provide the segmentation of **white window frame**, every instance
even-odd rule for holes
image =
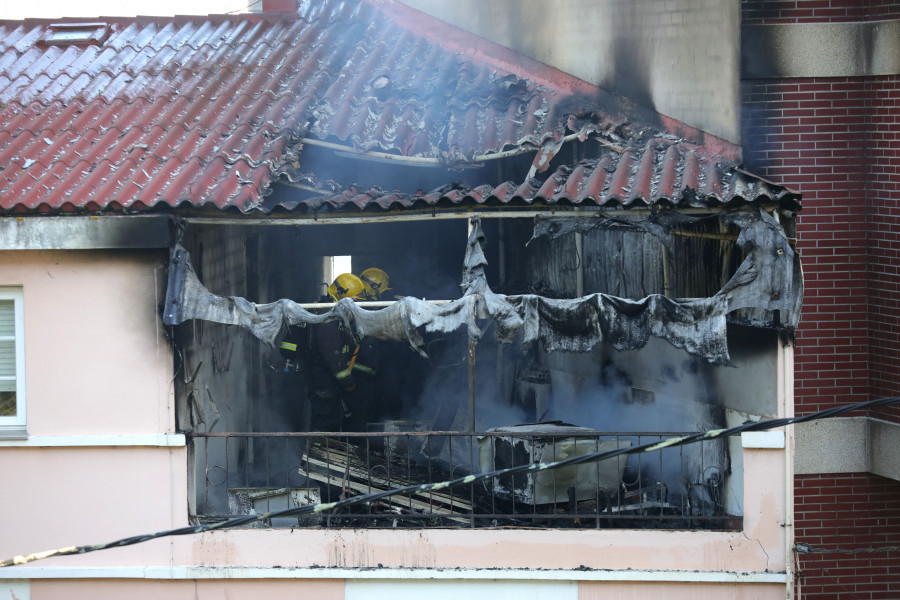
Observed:
[[[0,300],[12,300],[14,304],[14,332],[16,371],[15,377],[16,385],[16,416],[0,416],[0,438],[22,438],[27,437],[26,428],[25,350],[24,329],[24,293],[21,287],[2,286],[0,290]],[[9,336],[0,336],[0,339],[8,340]]]

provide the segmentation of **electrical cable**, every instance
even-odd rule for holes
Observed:
[[[900,404],[900,396],[889,397],[832,408],[797,417],[783,418],[747,423],[732,428],[711,430],[655,442],[576,456],[551,463],[528,464],[460,477],[437,483],[412,485],[343,499],[333,502],[307,505],[276,511],[238,517],[211,524],[203,524],[129,537],[107,543],[93,545],[73,546],[31,554],[26,556],[19,555],[0,562],[0,568],[23,564],[55,556],[80,554],[136,544],[163,537],[185,535],[230,528],[279,517],[287,517],[324,512],[406,493],[435,491],[458,485],[467,485],[501,476],[528,472],[549,470],[608,459],[616,456],[650,452],[670,447],[676,447],[707,440],[737,435],[746,432],[763,431],[793,424],[834,417],[851,412],[892,405]]]

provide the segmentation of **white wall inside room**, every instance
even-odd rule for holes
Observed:
[[[338,275],[345,273],[352,273],[352,256],[346,255],[344,256],[332,256],[330,261],[331,269],[331,281]]]

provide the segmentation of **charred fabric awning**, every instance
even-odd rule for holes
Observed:
[[[725,225],[733,225],[740,230],[736,243],[746,256],[735,273],[713,298],[723,297],[727,304],[726,313],[742,309],[760,309],[768,311],[785,311],[782,323],[789,328],[795,328],[798,323],[802,298],[802,281],[800,276],[799,257],[793,249],[783,229],[773,216],[761,209],[749,205],[738,209],[726,209],[714,215],[693,216],[676,211],[660,211],[647,218],[628,218],[598,210],[590,216],[565,219],[541,219],[535,225],[532,240],[542,237],[553,239],[574,233],[586,234],[599,228],[638,230],[655,237],[668,250],[668,261],[676,254],[674,239],[679,226],[690,225],[713,217]]]
[[[673,345],[714,364],[728,364],[729,358],[726,336],[726,316],[729,311],[745,307],[791,311],[798,300],[794,293],[794,254],[782,230],[773,218],[758,208],[748,207],[719,216],[742,227],[738,243],[749,254],[736,273],[721,291],[708,299],[675,300],[656,293],[636,301],[599,293],[573,299],[552,299],[536,295],[505,295],[492,292],[486,280],[485,237],[478,217],[473,218],[465,258],[461,298],[440,306],[408,296],[381,310],[368,310],[345,298],[324,314],[311,313],[289,298],[260,305],[240,297],[222,297],[209,292],[195,275],[186,249],[176,244],[171,256],[164,320],[167,325],[175,325],[193,318],[243,327],[268,344],[273,346],[286,325],[343,320],[363,335],[388,340],[405,340],[424,356],[421,328],[429,332],[453,332],[465,326],[471,340],[478,341],[483,333],[479,322],[493,321],[498,339],[506,344],[520,338],[523,343],[541,342],[548,351],[588,352],[602,342],[620,351],[643,348],[651,335],[667,340]],[[595,227],[599,217],[580,219],[558,219],[538,221],[533,235],[559,236],[564,232]],[[665,237],[665,227],[644,222],[633,226],[648,227]]]

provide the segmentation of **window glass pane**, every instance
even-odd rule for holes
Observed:
[[[3,292],[3,296],[0,300],[0,424],[5,426],[11,423],[24,425],[24,395],[19,398],[19,381],[17,381],[17,343],[21,345],[21,340],[16,340],[16,303],[20,293],[5,287],[0,288]]]
[[[0,300],[0,336],[13,336],[15,333],[15,327],[14,318],[15,314],[14,309],[14,301],[10,300]]]
[[[15,358],[16,360],[15,343],[13,340],[6,340],[4,341],[0,341],[0,376],[7,377],[13,377],[16,375],[16,371]]]
[[[16,416],[16,395],[15,391],[0,391],[0,416]],[[7,382],[0,382],[4,387]]]

